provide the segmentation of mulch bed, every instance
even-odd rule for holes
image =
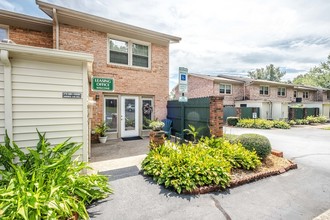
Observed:
[[[292,169],[297,169],[297,164],[289,160],[282,157],[283,153],[277,151],[273,151],[271,155],[266,158],[258,169],[251,171],[244,170],[240,169],[236,169],[232,171],[231,175],[230,188],[245,184],[251,182],[268,177],[281,174],[288,171]],[[220,186],[216,185],[206,186],[200,187],[190,192],[185,190],[182,192],[185,194],[203,194],[224,189]]]

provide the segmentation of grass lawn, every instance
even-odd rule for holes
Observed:
[[[321,129],[327,130],[330,130],[330,126],[328,126]]]

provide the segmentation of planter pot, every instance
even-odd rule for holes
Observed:
[[[163,131],[151,131],[149,135],[150,144],[150,148],[152,149],[157,147],[165,143],[165,132]]]
[[[106,143],[107,139],[107,136],[103,137],[99,137],[99,142],[102,143]]]

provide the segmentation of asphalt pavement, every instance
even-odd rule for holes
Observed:
[[[128,164],[114,169],[110,166],[102,170],[104,174],[111,174],[110,183],[115,192],[107,198],[92,205],[88,210],[92,219],[179,219],[238,219],[242,220],[249,219],[265,220],[270,219],[310,220],[330,209],[330,131],[321,129],[317,126],[304,126],[287,130],[273,129],[269,130],[245,129],[226,127],[223,131],[228,134],[257,133],[267,136],[270,140],[273,148],[284,152],[284,157],[291,159],[298,164],[298,169],[290,171],[280,175],[267,178],[224,191],[200,195],[180,195],[154,183],[151,178],[139,174],[139,162]],[[125,164],[125,160],[132,160],[133,156],[126,158],[120,158],[121,164]],[[132,142],[132,146],[137,147],[136,143]],[[140,162],[144,155],[139,155]],[[142,145],[148,142],[138,142]]]

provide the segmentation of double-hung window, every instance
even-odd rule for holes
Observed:
[[[134,67],[150,68],[150,55],[151,47],[149,43],[141,42],[136,41],[128,39],[122,39],[118,37],[111,37],[110,35],[109,40],[109,63],[113,64],[124,65]]]
[[[8,35],[8,27],[1,25],[0,26],[0,42],[4,39],[8,39],[9,38]]]
[[[260,95],[268,95],[269,93],[269,87],[267,86],[260,86]]]
[[[297,98],[297,90],[294,90],[293,93],[293,97],[296,98]]]
[[[303,97],[304,99],[308,99],[309,97],[309,92],[307,91],[303,91]]]
[[[282,87],[278,88],[278,96],[286,96],[286,88]]]
[[[228,84],[220,84],[220,91],[219,89],[220,94],[232,94],[232,85]]]

